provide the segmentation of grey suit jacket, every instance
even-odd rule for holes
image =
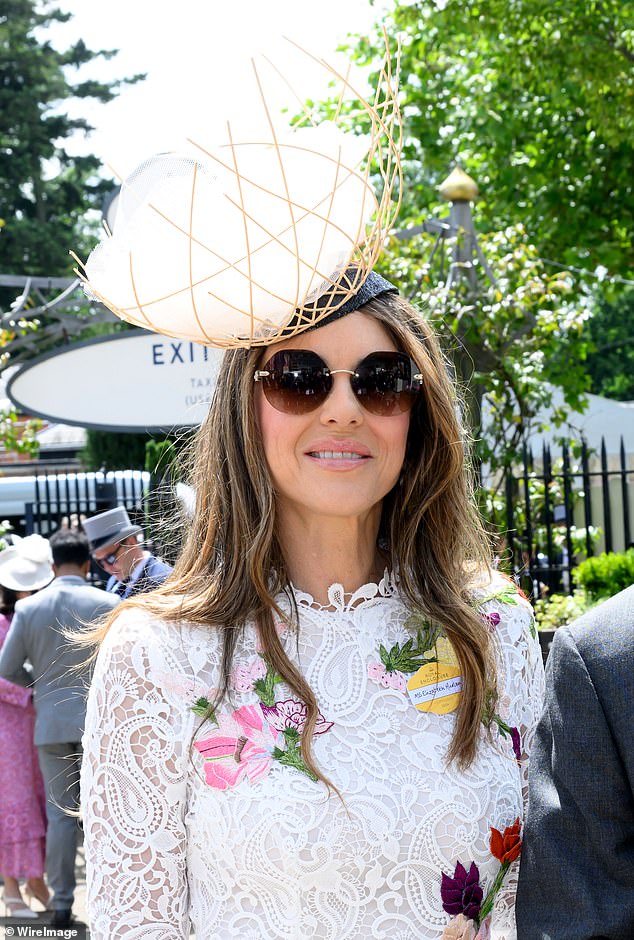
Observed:
[[[119,602],[119,598],[89,585],[81,577],[61,576],[37,593],[18,602],[12,622],[0,655],[0,676],[20,685],[33,687],[33,697],[36,714],[34,739],[36,745],[79,742],[83,731],[89,670],[85,663],[90,651],[74,645],[65,638],[62,631],[66,629],[76,630],[109,612]],[[25,669],[27,659],[31,663],[32,671]]]
[[[537,731],[529,766],[529,809],[525,830],[516,907],[518,940],[632,940],[634,936],[634,585],[588,613],[572,626],[557,630],[548,661],[546,707]]]

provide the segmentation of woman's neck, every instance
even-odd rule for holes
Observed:
[[[342,584],[346,593],[351,593],[367,582],[380,580],[383,574],[385,562],[376,546],[380,515],[380,506],[363,517],[309,517],[293,509],[278,507],[278,532],[290,579],[294,586],[308,593],[320,604],[328,604],[327,589],[334,583]]]

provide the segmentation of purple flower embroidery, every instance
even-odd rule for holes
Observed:
[[[510,727],[510,733],[512,741],[513,750],[517,761],[520,763],[522,758],[522,751],[521,740],[519,732],[517,727]]]
[[[308,710],[305,703],[291,699],[280,702],[276,702],[274,706],[260,705],[263,715],[271,727],[281,732],[290,729],[296,731],[299,736],[303,733],[307,718]],[[334,722],[327,722],[320,712],[313,734],[317,735],[324,733],[332,728]]]
[[[496,611],[489,613],[481,613],[481,617],[491,632],[493,632],[498,625],[500,624],[501,618],[500,614]]]
[[[457,862],[453,878],[442,872],[441,895],[444,910],[451,915],[463,914],[470,919],[475,919],[479,916],[483,895],[483,891],[479,883],[479,871],[476,863],[472,862],[468,872],[461,863]]]

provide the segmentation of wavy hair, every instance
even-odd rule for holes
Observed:
[[[274,626],[274,614],[288,620],[274,598],[284,591],[290,597],[293,626],[299,627],[284,554],[276,530],[276,501],[255,417],[253,376],[262,356],[262,349],[230,349],[223,358],[210,410],[195,440],[190,481],[196,492],[196,511],[172,577],[154,592],[127,600],[122,607],[139,607],[166,620],[195,622],[220,631],[222,648],[222,682],[214,708],[229,694],[229,679],[238,636],[246,621],[255,621],[264,658],[308,708],[306,731],[300,741],[306,768],[330,786],[313,759],[310,740],[319,713],[314,692],[285,652]],[[411,356],[424,376],[423,389],[412,408],[405,458],[399,481],[384,500],[379,533],[380,550],[399,579],[400,590],[411,609],[443,627],[462,666],[463,690],[447,758],[466,768],[476,755],[483,708],[495,690],[495,665],[487,630],[473,606],[470,590],[477,574],[489,569],[489,547],[471,495],[456,393],[434,332],[422,315],[398,295],[385,294],[361,308],[385,327],[401,350]],[[120,607],[99,632],[104,635]]]

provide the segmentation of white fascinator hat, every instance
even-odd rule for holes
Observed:
[[[334,120],[278,131],[274,126],[255,64],[257,84],[269,132],[235,138],[229,121],[226,140],[209,149],[189,140],[193,153],[165,153],[150,157],[122,182],[112,233],[94,249],[79,272],[89,293],[125,321],[162,334],[217,347],[265,345],[308,329],[346,304],[369,277],[394,222],[400,203],[400,115],[397,102],[398,64],[393,68],[386,36],[385,59],[372,103],[356,93],[347,78],[319,59],[324,69],[341,83],[341,100]],[[340,112],[356,107],[362,134],[341,128]],[[341,103],[352,94],[354,105]],[[373,180],[379,180],[380,193],[375,192]]]
[[[37,534],[33,534],[22,538],[16,535],[12,535],[12,544],[0,553],[0,585],[11,590],[21,592],[38,590],[46,586],[54,577],[54,572],[52,566],[52,554],[48,540]]]

